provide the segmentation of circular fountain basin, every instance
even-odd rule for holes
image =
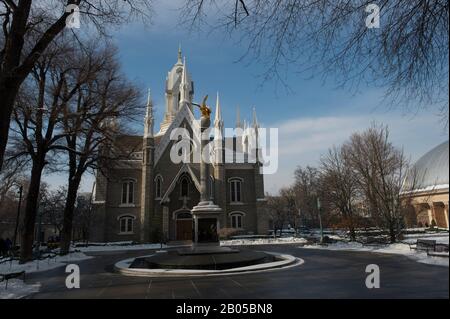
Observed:
[[[115,271],[127,276],[143,276],[150,277],[167,276],[171,277],[186,276],[194,276],[236,274],[287,268],[299,265],[303,263],[302,259],[288,255],[243,249],[233,249],[225,247],[213,247],[215,248],[197,249],[188,249],[168,251],[146,256],[123,260],[115,264]]]

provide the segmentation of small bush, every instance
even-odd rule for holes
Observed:
[[[224,240],[228,239],[233,236],[239,235],[240,234],[240,230],[233,228],[221,228],[218,232],[219,239]]]

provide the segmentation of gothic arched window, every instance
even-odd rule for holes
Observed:
[[[157,199],[161,198],[162,196],[162,178],[161,176],[157,176],[155,180],[155,195]]]
[[[122,204],[133,204],[134,202],[134,186],[135,182],[132,180],[125,180],[122,184]]]
[[[189,181],[187,177],[183,177],[181,180],[181,197],[188,197],[189,191]]]
[[[231,227],[237,229],[242,229],[243,227],[244,213],[240,212],[232,212],[234,213],[230,213],[230,215]]]
[[[135,217],[130,215],[123,215],[118,218],[119,224],[119,234],[133,234],[134,228],[134,221]]]
[[[244,181],[240,178],[233,178],[229,180],[230,188],[230,201],[233,203],[238,203],[242,202],[242,181]]]

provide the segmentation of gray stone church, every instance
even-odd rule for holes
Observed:
[[[194,113],[193,99],[194,93],[194,84],[179,50],[177,62],[168,73],[166,80],[165,97],[165,114],[158,132],[154,132],[153,106],[149,92],[143,136],[120,135],[115,137],[115,141],[108,151],[115,150],[123,155],[97,171],[94,198],[94,212],[90,237],[92,241],[104,242],[109,241],[159,242],[162,238],[167,241],[188,241],[193,239],[193,223],[191,209],[198,204],[200,197],[199,191],[200,183],[199,163],[192,159],[193,155],[184,153],[183,149],[176,149],[181,137],[176,137],[177,132],[181,127],[195,143],[194,134],[199,125]],[[213,133],[210,138],[211,141],[208,188],[210,200],[224,211],[219,218],[219,233],[266,234],[268,230],[264,184],[260,160],[250,160],[249,141],[257,141],[258,122],[254,111],[252,124],[241,123],[238,113],[236,127],[246,132],[242,135],[225,136],[219,96],[212,114]],[[173,161],[174,153],[183,156],[183,161]]]

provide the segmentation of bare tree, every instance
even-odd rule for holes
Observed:
[[[404,218],[401,197],[402,187],[409,170],[409,164],[402,151],[394,146],[389,140],[389,129],[386,127],[374,125],[370,128],[362,133],[354,133],[346,146],[349,149],[346,153],[356,175],[356,179],[370,206],[370,213],[379,226],[388,230],[391,242],[395,242],[402,229],[404,222]]]
[[[308,166],[306,168],[298,167],[295,172],[295,181],[293,187],[296,198],[296,205],[299,210],[304,223],[308,226],[315,227],[319,225],[318,214],[317,199],[320,194],[319,182],[320,174],[319,169]]]
[[[94,76],[99,66],[82,60],[81,48],[72,46],[74,42],[69,39],[60,38],[62,40],[52,44],[36,63],[30,77],[22,87],[14,111],[15,124],[12,130],[14,136],[11,147],[15,152],[13,158],[28,157],[31,161],[31,174],[25,206],[24,227],[21,249],[21,261],[25,262],[31,259],[37,208],[42,174],[45,168],[56,162],[60,153],[69,149],[62,142],[70,133],[60,125],[67,113],[64,112],[67,104],[73,99],[80,87]]]
[[[273,225],[273,233],[275,237],[278,230],[281,235],[286,222],[288,221],[288,211],[286,206],[286,202],[284,198],[280,196],[268,196],[267,207],[268,205],[268,215]]]
[[[26,161],[18,160],[13,161],[6,161],[4,168],[0,175],[0,222],[11,225],[11,229],[14,227],[17,220],[18,208],[22,213],[23,209],[23,205],[19,206],[19,201],[26,197],[26,192],[28,184],[28,176],[24,173]],[[22,187],[22,198],[20,198],[20,187]]]
[[[27,164],[25,160],[21,159],[16,159],[5,163],[4,168],[0,173],[0,204],[6,198],[8,194],[14,187],[18,187],[23,186],[25,181],[26,177],[23,173],[23,171]]]
[[[368,28],[365,21],[371,18],[369,5],[375,4],[373,0],[357,0],[353,1],[339,0],[230,0],[226,1],[206,0],[187,0],[181,12],[185,22],[192,24],[204,21],[208,14],[214,17],[218,16],[218,29],[238,33],[243,45],[248,48],[243,57],[266,66],[265,78],[275,77],[284,83],[284,72],[289,71],[297,71],[307,76],[321,74],[326,77],[333,74],[340,84],[356,89],[367,84],[384,88],[393,106],[402,103],[406,106],[416,106],[424,109],[436,104],[442,113],[442,118],[448,121],[448,61],[449,43],[448,38],[449,4],[448,0],[383,0],[375,2],[380,10],[380,28]],[[215,22],[209,19],[208,23],[214,26]]]
[[[42,183],[41,185],[39,205],[42,216],[42,222],[53,226],[57,234],[60,234],[62,229],[63,221],[64,204],[65,204],[67,194],[67,190],[65,187],[61,187],[55,190],[51,190],[49,187]]]
[[[93,198],[92,197],[92,193],[88,193],[84,194],[78,194],[75,210],[73,224],[73,229],[74,229],[73,233],[77,234],[76,239],[80,240],[81,239],[87,243],[89,241],[93,212],[92,202]],[[76,240],[73,237],[72,240]]]
[[[282,188],[280,191],[280,195],[284,202],[285,207],[286,211],[286,217],[287,221],[291,226],[292,228],[297,229],[300,225],[299,207],[298,205],[297,198],[294,187],[288,187],[286,188]]]
[[[85,53],[88,65],[93,65],[96,71],[89,80],[78,88],[76,98],[71,103],[67,103],[63,111],[66,115],[62,121],[65,132],[71,132],[65,136],[69,166],[67,199],[64,211],[64,227],[62,232],[61,251],[64,255],[69,251],[71,239],[74,214],[78,190],[82,177],[88,169],[97,169],[99,162],[105,163],[117,159],[114,152],[102,152],[102,147],[113,144],[114,136],[119,133],[119,127],[106,126],[104,122],[121,120],[129,124],[134,122],[143,109],[139,102],[140,95],[137,87],[128,81],[121,71],[117,59],[117,51],[111,45],[100,49],[96,49],[97,43],[93,43]]]
[[[75,10],[73,6],[78,6],[82,23],[94,25],[101,34],[106,34],[109,27],[124,23],[139,18],[148,19],[150,12],[150,6],[151,0],[57,0],[0,0],[0,13],[2,25],[2,31],[0,35],[0,171],[2,166],[8,138],[11,114],[21,85],[32,71],[41,56],[52,42],[66,28],[66,21]],[[86,26],[86,30],[91,29]]]
[[[334,147],[329,150],[326,156],[321,159],[321,173],[320,186],[323,197],[323,201],[328,203],[328,206],[334,211],[339,212],[343,222],[349,231],[352,240],[356,239],[355,227],[356,229],[357,210],[358,204],[362,202],[363,198],[359,191],[357,180],[358,176],[354,172],[348,161],[348,156],[349,148],[344,147]]]

